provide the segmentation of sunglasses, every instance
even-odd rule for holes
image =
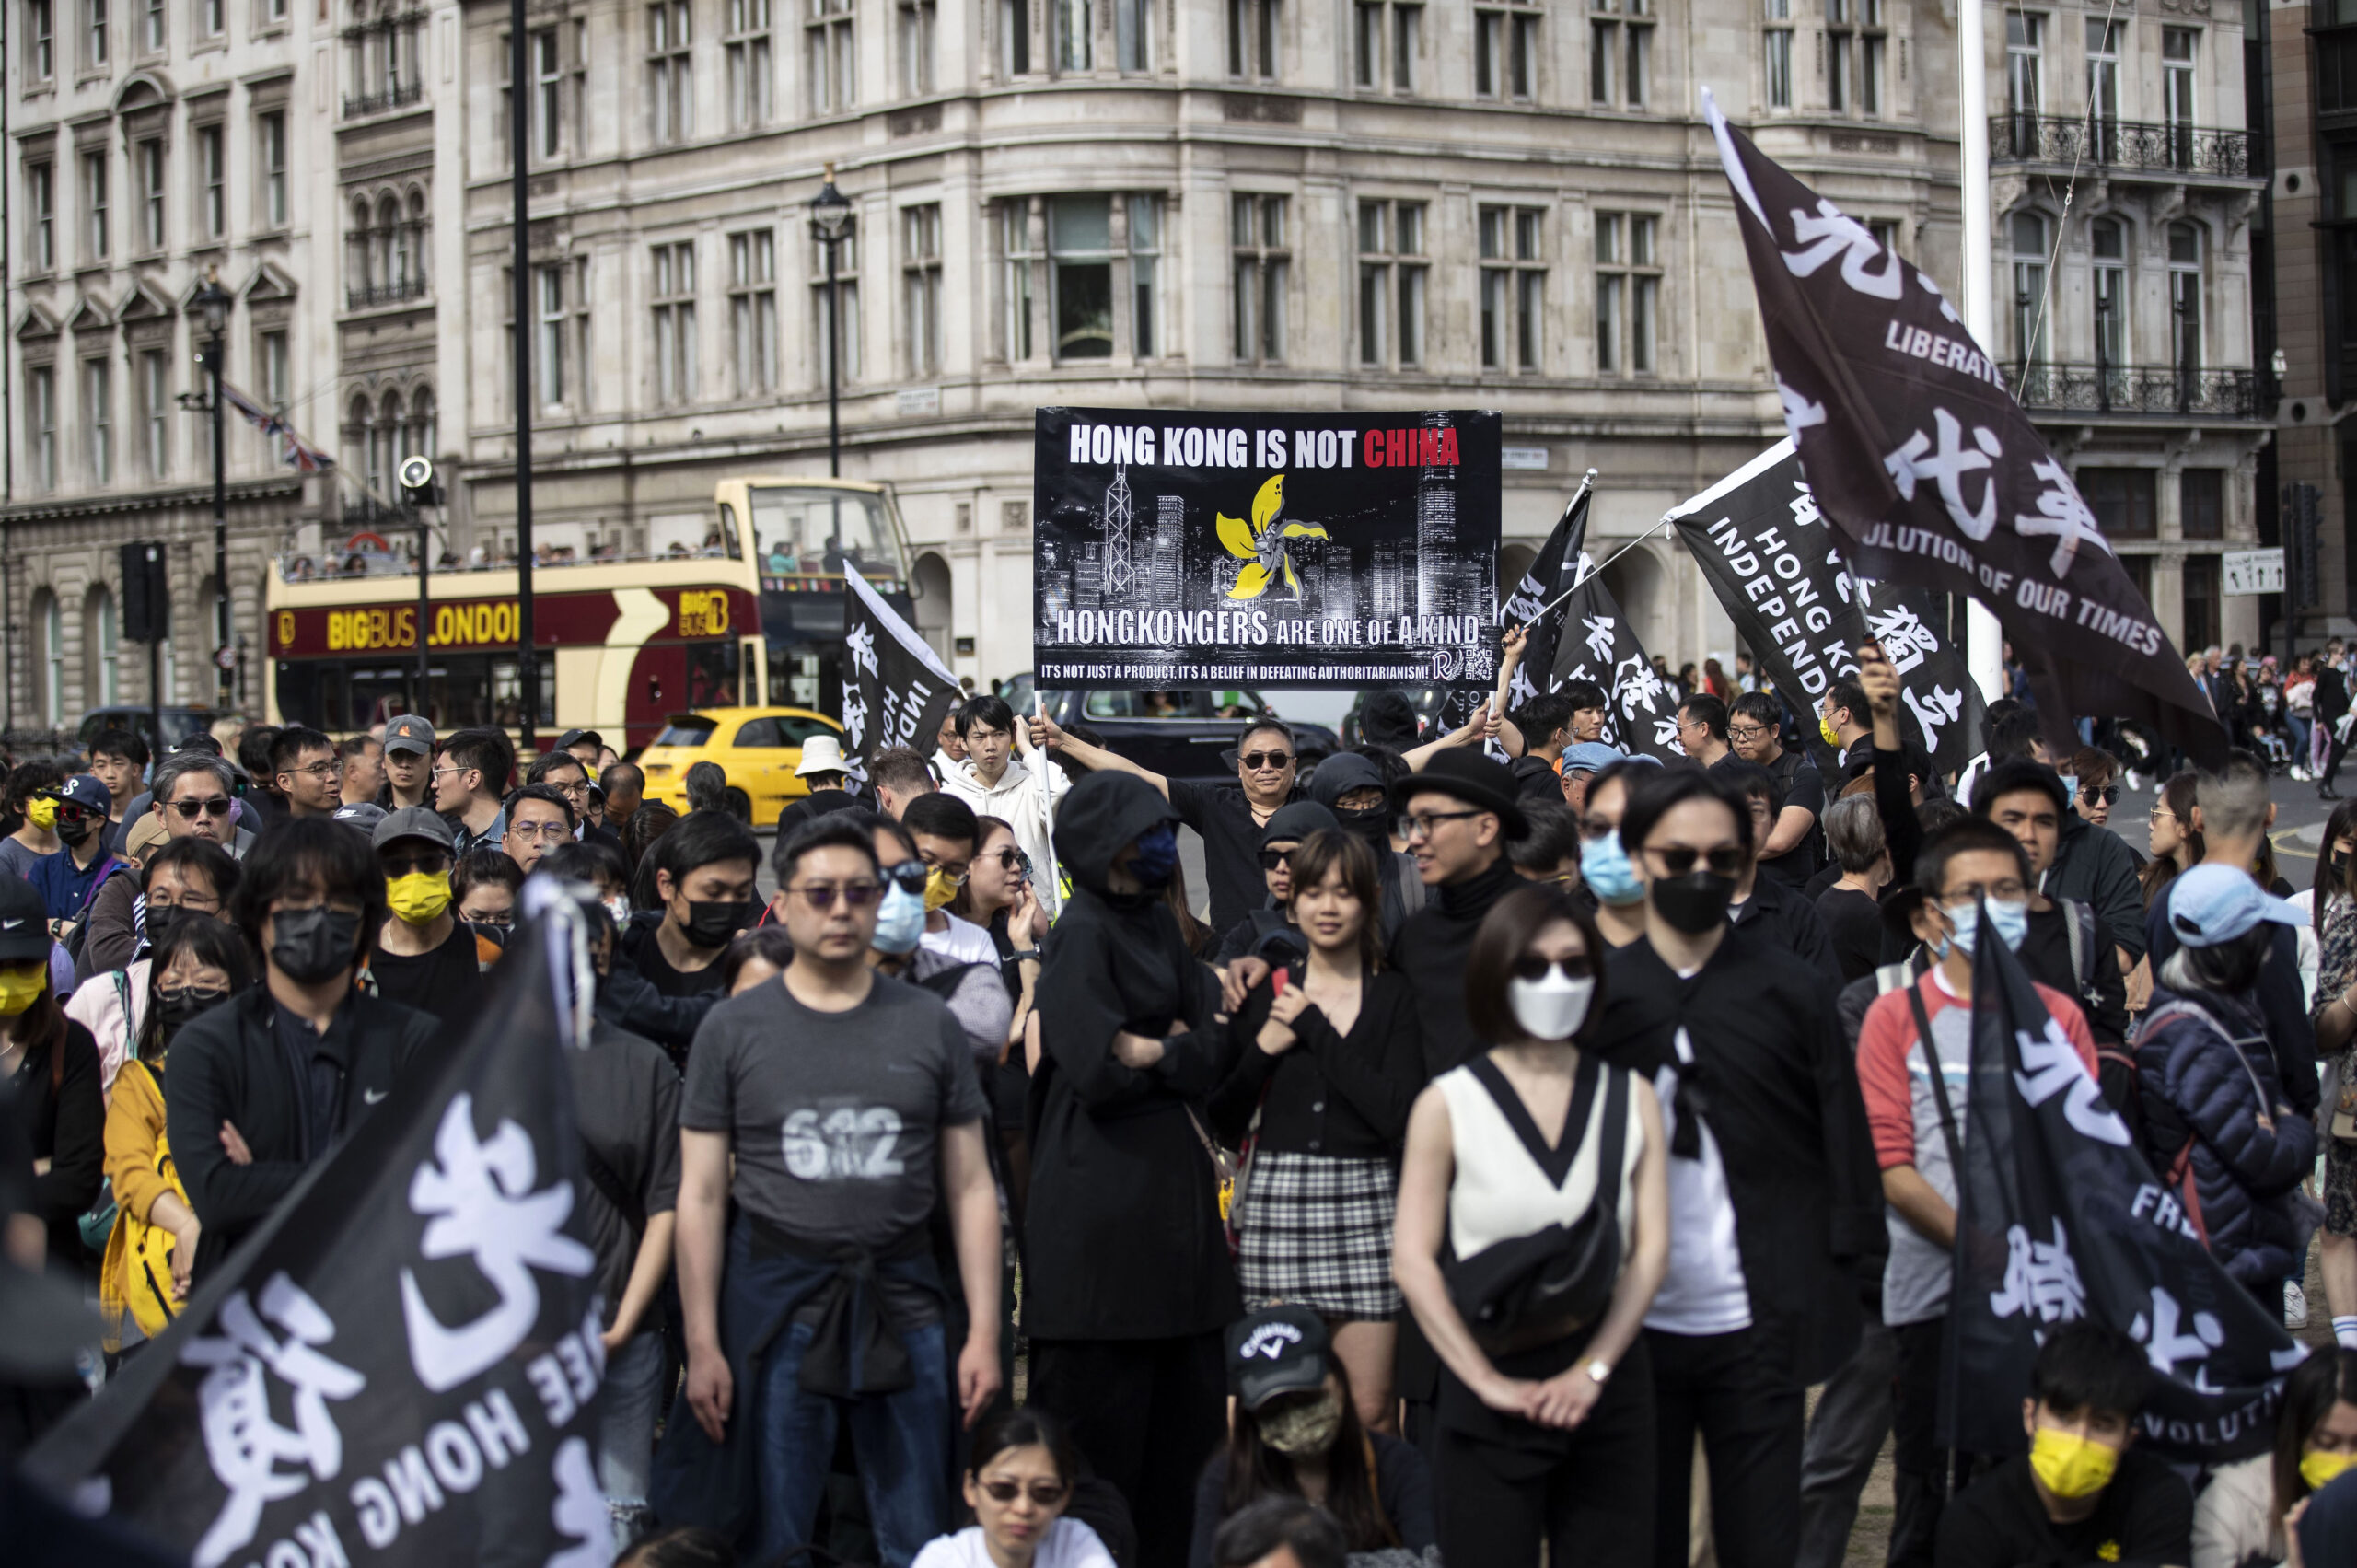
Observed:
[[[1281,869],[1289,869],[1293,851],[1271,848],[1264,848],[1259,852],[1260,864],[1264,872],[1271,872]]]
[[[1069,1493],[1070,1488],[1062,1482],[1033,1481],[1027,1487],[1030,1500],[1036,1506],[1046,1508],[1060,1505]],[[1028,1491],[1025,1484],[1009,1479],[979,1481],[980,1489],[994,1502],[1003,1504],[1012,1504]]]
[[[447,871],[449,867],[448,855],[437,852],[389,857],[382,861],[382,869],[387,878],[395,878],[419,872],[433,874]]]
[[[993,857],[1004,871],[1028,873],[1031,865],[1026,853],[1014,847],[1004,847]]]
[[[172,801],[168,806],[184,820],[193,820],[200,815],[209,815],[216,819],[226,817],[231,808],[232,802],[226,796],[215,796],[199,800]]]
[[[831,908],[839,894],[849,910],[864,909],[877,902],[883,890],[880,884],[861,881],[845,884],[815,883],[801,885],[795,889],[813,909],[823,912]]]
[[[2091,805],[2099,802],[2106,805],[2116,804],[2120,796],[2120,787],[2115,784],[2102,786],[2085,786],[2079,793],[2082,800]]]
[[[56,819],[61,821],[75,823],[94,819],[99,814],[84,807],[70,803],[62,803],[57,807]]]
[[[1244,768],[1251,771],[1280,770],[1293,763],[1295,758],[1290,753],[1272,751],[1256,751],[1240,756],[1239,761]]]
[[[1528,982],[1535,982],[1543,979],[1550,972],[1558,972],[1570,979],[1591,978],[1595,971],[1592,960],[1584,955],[1558,960],[1550,960],[1533,954],[1526,954],[1516,959],[1511,970],[1514,977]]]
[[[1680,845],[1657,848],[1647,846],[1645,853],[1657,856],[1667,877],[1681,877],[1693,872],[1699,861],[1713,875],[1732,878],[1740,873],[1745,858],[1743,850],[1735,846],[1722,846],[1704,852]]]
[[[880,868],[882,876],[889,882],[911,893],[922,894],[924,890],[931,868],[920,860],[911,860]]]

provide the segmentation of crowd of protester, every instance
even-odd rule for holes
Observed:
[[[1898,673],[1873,649],[1801,709],[1713,661],[1678,702],[1678,763],[1614,749],[1605,691],[1584,681],[1433,735],[1397,693],[1364,703],[1362,744],[1304,771],[1294,733],[1269,717],[1241,723],[1231,788],[1154,774],[1089,735],[977,695],[955,710],[930,755],[811,746],[768,852],[706,778],[674,812],[595,734],[573,731],[526,766],[498,729],[439,733],[415,714],[344,741],[302,726],[196,737],[161,758],[128,731],[100,733],[85,758],[17,764],[1,795],[0,1067],[30,1167],[6,1238],[18,1261],[84,1281],[102,1307],[110,1370],[163,1331],[190,1295],[403,1076],[467,1034],[534,877],[567,891],[594,922],[595,1032],[570,1062],[607,1353],[596,1468],[629,1562],[784,1562],[803,1547],[898,1568],[1389,1568],[1433,1562],[1829,1568],[1843,1562],[1876,1456],[1893,1454],[1892,1568],[2357,1562],[2357,804],[2335,811],[2305,901],[2287,901],[2269,848],[2270,748],[2165,779],[2136,845],[2113,823],[2126,761],[2092,744],[2059,756],[2017,703],[1991,706],[1985,755],[1952,782],[1904,729]],[[1939,1415],[1980,944],[2014,950],[2082,1069],[2202,1220],[2204,1245],[2270,1316],[2305,1320],[2305,1204],[2322,1155],[2323,1271],[2336,1342],[2291,1375],[2270,1452],[2200,1474],[2136,1443],[2151,1369],[2133,1340],[2084,1320],[2045,1337],[2011,1455],[1944,1450]],[[17,1454],[87,1391],[81,1382],[4,1390],[0,1453]],[[2305,656],[2308,692],[2261,711],[2321,725],[2331,703]],[[1179,828],[1201,839],[1203,897],[1187,889]]]

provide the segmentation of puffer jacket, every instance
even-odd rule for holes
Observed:
[[[2314,1123],[2290,1109],[2281,1089],[2259,1009],[2250,997],[2198,991],[2178,993],[2156,984],[2135,1045],[2148,1163],[2180,1197],[2189,1172],[2211,1252],[2232,1277],[2248,1285],[2262,1285],[2290,1274],[2299,1266],[2300,1236],[2289,1195],[2314,1165],[2317,1144]]]

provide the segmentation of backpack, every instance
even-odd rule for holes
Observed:
[[[2194,1018],[2228,1041],[2247,1075],[2263,1109],[2269,1101],[2239,1039],[2231,1034],[2207,1009],[2191,1001],[2181,998],[2145,1014],[2135,1032],[2140,1040],[2155,1029],[2179,1018]],[[2205,1249],[2210,1245],[2197,1182],[2189,1162],[2200,1133],[2189,1128],[2188,1135],[2162,1175],[2162,1186],[2180,1202]]]
[[[2142,1147],[2144,1124],[2140,1104],[2141,1081],[2132,1048],[2125,1041],[2110,1044],[2096,1040],[2096,1063],[2098,1081],[2107,1102],[2127,1124],[2138,1146]],[[2097,993],[2088,977],[2090,960],[2097,952],[2096,914],[2090,903],[2070,899],[2054,900],[2065,915],[2065,930],[2074,993],[2091,1019]]]

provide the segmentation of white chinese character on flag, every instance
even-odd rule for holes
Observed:
[[[1888,302],[1900,298],[1904,279],[1903,265],[1896,253],[1886,250],[1860,222],[1841,213],[1830,201],[1820,198],[1818,214],[1812,215],[1798,207],[1792,210],[1794,236],[1802,250],[1782,252],[1787,267],[1795,276],[1807,278],[1838,255],[1842,281],[1854,291]],[[1879,262],[1879,272],[1869,272],[1868,267]]]
[[[845,641],[855,668],[864,669],[871,678],[879,675],[874,628],[866,622],[857,621],[847,630]]]
[[[2075,489],[2067,471],[2058,460],[2049,459],[2033,463],[2032,473],[2046,484],[2035,502],[2037,516],[2016,514],[2014,526],[2022,537],[2053,537],[2057,540],[2049,565],[2057,579],[2066,576],[2080,543],[2086,542],[2108,553],[2111,548],[2102,535],[2098,523]]]
[[[2208,1311],[2196,1311],[2191,1318],[2191,1333],[2179,1331],[2184,1319],[2183,1309],[2171,1293],[2157,1284],[2150,1289],[2151,1317],[2139,1311],[2130,1327],[2130,1336],[2144,1345],[2150,1365],[2164,1376],[2175,1376],[2179,1364],[2192,1362],[2191,1386],[2199,1392],[2214,1394],[2221,1390],[2209,1380],[2205,1359],[2225,1342],[2225,1331],[2220,1320]]]
[[[2012,1225],[2007,1232],[2008,1261],[2002,1289],[1991,1295],[1991,1309],[1999,1318],[2025,1313],[2049,1324],[2084,1318],[2086,1313],[2085,1291],[2075,1263],[2068,1249],[2066,1233],[2059,1217],[2052,1221],[2053,1240],[2037,1241],[2024,1225]]]
[[[1927,746],[1936,752],[1940,728],[1960,718],[1964,702],[1962,691],[1950,691],[1934,685],[1925,696],[1911,689],[1902,689],[1902,697],[1924,730]]]
[[[1918,429],[1883,460],[1902,497],[1912,501],[1919,480],[1933,480],[1952,519],[1966,535],[1977,542],[1987,540],[1996,521],[1998,499],[1993,475],[1983,480],[1980,504],[1974,507],[1964,499],[1964,475],[1992,468],[1992,460],[2003,454],[1996,434],[1983,425],[1972,430],[1974,447],[1965,447],[1961,424],[1943,407],[1933,409],[1937,443]]]
[[[1900,604],[1880,613],[1868,610],[1868,619],[1875,637],[1898,673],[1903,675],[1916,668],[1926,656],[1939,652],[1938,637],[1908,605]]]
[[[1615,622],[1612,617],[1590,616],[1583,618],[1586,628],[1585,641],[1593,657],[1600,661],[1610,660],[1615,640]]]

